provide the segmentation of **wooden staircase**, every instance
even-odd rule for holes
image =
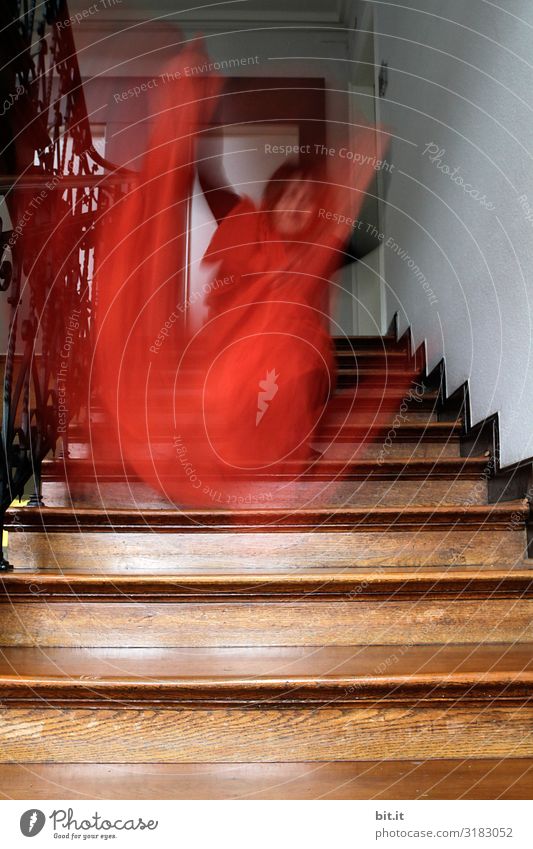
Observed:
[[[527,501],[488,502],[489,457],[461,455],[462,419],[442,420],[439,388],[428,385],[407,399],[391,391],[378,415],[368,420],[385,369],[393,388],[413,365],[407,346],[389,337],[337,342],[341,387],[366,377],[355,406],[338,433],[334,416],[345,416],[346,398],[332,399],[330,419],[317,445],[325,454],[298,482],[270,479],[268,503],[244,503],[223,509],[182,511],[148,489],[112,457],[95,466],[85,455],[81,429],[67,461],[50,459],[44,468],[43,509],[14,506],[8,514],[9,556],[16,570],[2,576],[0,690],[0,793],[5,798],[530,798],[533,782],[533,570],[526,554]],[[370,430],[375,441],[359,451]]]

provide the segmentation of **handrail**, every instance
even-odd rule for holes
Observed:
[[[96,265],[94,228],[126,183],[135,181],[135,173],[112,165],[95,150],[71,27],[61,27],[57,24],[69,18],[68,0],[1,0],[0,27],[4,59],[0,80],[8,108],[1,119],[8,143],[0,152],[0,192],[12,224],[0,227],[0,291],[5,292],[9,314],[7,346],[3,385],[3,411],[0,447],[0,572],[12,569],[1,548],[4,513],[15,498],[20,497],[33,476],[36,491],[30,503],[41,504],[41,463],[61,438],[63,452],[68,455],[68,422],[85,414],[82,380],[90,354],[95,293],[94,270]],[[76,336],[66,368],[62,372],[60,355],[72,315]],[[31,191],[41,192],[48,187],[42,204],[32,204]]]

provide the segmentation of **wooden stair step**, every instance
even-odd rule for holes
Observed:
[[[391,366],[384,360],[383,365],[376,363],[373,358],[365,359],[360,367],[353,367],[349,363],[345,363],[337,370],[337,377],[351,377],[365,383],[367,379],[374,379],[384,383],[407,382],[408,387],[413,379],[415,379],[415,375],[411,369],[405,367],[401,368],[399,363],[395,360]]]
[[[344,481],[379,480],[391,481],[441,479],[452,480],[473,480],[486,479],[492,475],[492,463],[488,457],[445,457],[437,459],[412,457],[336,459],[320,459],[312,462],[300,472],[301,464],[287,461],[280,472],[261,469],[238,472],[233,476],[234,480],[248,479],[260,481],[301,481],[309,478],[313,480],[326,481],[340,478]],[[138,480],[136,473],[121,461],[80,459],[70,460],[48,460],[43,463],[42,472],[43,480],[58,481],[70,478],[78,482]],[[161,473],[160,478],[162,482],[176,480],[176,473],[170,469],[167,474]],[[210,477],[204,476],[207,483]]]
[[[346,424],[352,422],[357,426],[369,426],[368,410],[372,411],[372,419],[377,425],[388,429],[396,413],[401,412],[404,421],[429,421],[435,414],[440,402],[440,394],[436,391],[426,391],[422,394],[406,392],[401,386],[389,385],[385,393],[382,386],[375,387],[363,384],[352,391],[341,391],[331,397],[327,407],[327,419],[334,422],[336,418]],[[98,403],[91,405],[90,415],[91,421],[90,427],[85,423],[72,422],[69,426],[69,435],[72,440],[88,440],[89,430],[108,429],[107,416]],[[183,411],[187,409],[185,393],[182,393]],[[144,398],[139,406],[141,410],[145,402]],[[155,433],[155,439],[160,438]]]
[[[227,498],[221,494],[216,497],[215,503],[234,502],[243,505],[259,505],[274,509],[296,510],[314,508],[338,509],[342,507],[371,509],[382,507],[445,506],[487,504],[487,480],[429,478],[425,480],[414,478],[405,480],[321,481],[251,481],[239,486],[235,484]],[[165,510],[176,506],[172,499],[133,478],[107,478],[98,476],[91,481],[65,480],[61,482],[44,481],[43,498],[47,508],[73,507],[112,510],[117,508]],[[163,485],[169,485],[172,479],[164,478]]]
[[[352,800],[410,800],[414,799],[437,800],[530,800],[533,793],[533,758],[454,759],[387,761],[389,760],[327,763],[145,764],[3,764],[0,769],[0,799],[50,799],[59,797],[66,800],[98,799],[107,800],[137,799],[224,800],[235,799],[292,800],[319,799]]]
[[[348,348],[334,352],[337,375],[341,375],[347,370],[362,374],[369,372],[376,375],[381,374],[400,373],[408,377],[419,377],[419,370],[415,369],[406,351],[398,350],[383,350],[359,348]],[[175,362],[168,359],[160,366],[159,372],[169,376],[176,375],[179,381],[181,375],[185,382],[190,375],[195,376],[203,366],[199,367],[193,363],[181,368],[176,364],[180,361],[176,358]]]
[[[306,646],[348,646],[372,644],[435,644],[453,642],[476,644],[533,642],[533,571],[529,569],[473,571],[450,568],[446,570],[389,570],[387,574],[357,570],[341,573],[326,569],[307,572],[226,574],[221,570],[200,574],[80,573],[71,569],[64,572],[26,570],[4,576],[0,609],[0,646],[95,647]]]
[[[385,444],[385,437],[378,441],[367,441],[357,442],[350,439],[343,439],[342,435],[333,441],[326,441],[321,438],[314,439],[312,444],[314,448],[323,452],[325,459],[348,460],[362,457],[379,459],[385,456],[391,459],[396,458],[425,458],[434,460],[461,456],[461,445],[459,437],[451,437],[447,440],[432,439],[428,437],[415,440],[408,439],[404,441],[397,435],[392,434],[390,439]],[[79,451],[75,448],[69,455],[74,458],[83,459],[88,455],[80,444]],[[482,450],[472,450],[471,455],[482,454]]]
[[[376,569],[462,566],[466,568],[498,569],[519,568],[525,557],[526,541],[522,527],[514,517],[505,530],[457,528],[447,531],[426,527],[419,533],[410,528],[369,529],[355,533],[330,529],[315,534],[312,530],[298,529],[288,534],[273,527],[267,530],[242,533],[237,529],[227,530],[222,546],[218,535],[205,530],[199,531],[158,534],[143,528],[124,533],[110,528],[101,533],[94,529],[66,527],[66,531],[44,532],[35,526],[30,534],[22,533],[24,529],[12,515],[13,525],[8,534],[8,557],[16,568],[40,569],[46,565],[63,569],[129,572],[208,571],[219,570],[246,573],[303,570],[370,568]]]
[[[383,364],[400,363],[409,362],[408,350],[404,349],[368,347],[356,345],[352,347],[347,347],[335,350],[335,355],[338,363],[348,363],[353,361],[372,362]]]
[[[336,335],[332,337],[333,346],[338,353],[347,350],[361,349],[380,351],[408,351],[405,340],[399,341],[392,335],[386,334],[384,335],[339,336]]]
[[[12,507],[6,513],[5,528],[21,531],[44,530],[55,532],[70,529],[100,531],[111,530],[124,532],[150,530],[160,532],[255,532],[259,530],[273,532],[309,529],[315,532],[336,530],[354,532],[413,531],[458,530],[465,529],[474,530],[523,531],[529,514],[529,503],[524,499],[489,505],[466,505],[427,507],[382,507],[370,510],[364,508],[314,509],[299,509],[293,512],[282,509],[203,510],[149,509],[48,508]]]
[[[439,442],[459,441],[463,431],[463,423],[461,419],[449,422],[433,421],[424,422],[414,421],[394,423],[394,419],[389,418],[386,423],[374,419],[365,423],[358,424],[352,419],[343,426],[335,426],[331,424],[321,429],[317,435],[316,442],[325,442],[331,440],[337,442],[359,442],[362,436],[369,438],[375,434],[381,444],[387,436],[403,443],[417,443],[421,441]],[[383,429],[389,424],[390,434]]]
[[[439,392],[426,386],[422,380],[417,380],[411,372],[404,369],[356,368],[346,366],[339,370],[338,375],[350,379],[350,388],[334,390],[327,404],[351,405],[356,401],[361,404],[367,399],[375,405],[376,400],[399,406],[404,399],[406,404],[420,404],[424,401],[431,402],[441,397]],[[198,391],[176,382],[176,374],[172,372],[168,380],[182,403],[181,408],[186,411],[188,401],[197,395]],[[151,397],[168,396],[168,390],[154,385],[151,389]],[[91,413],[99,417],[104,415],[100,403],[96,401],[91,406]],[[139,389],[138,394],[132,394],[132,399],[138,400],[140,407],[146,403],[146,394]],[[357,386],[351,386],[353,379],[357,379]]]
[[[398,340],[394,334],[387,333],[371,335],[369,334],[357,335],[333,334],[331,337],[332,346],[336,352],[343,352],[347,350],[374,350],[378,352],[385,351],[408,353],[408,345],[406,337]]]
[[[364,382],[354,390],[335,391],[329,398],[328,404],[353,404],[356,400],[361,401],[366,398],[374,400],[389,400],[397,404],[404,399],[406,404],[419,404],[424,402],[436,402],[440,397],[440,391],[436,388],[427,386],[422,378],[414,381],[407,389],[401,386],[390,385],[387,390],[386,396],[384,398],[382,387],[373,386]]]
[[[327,414],[333,416],[342,416],[343,421],[348,412],[352,415],[371,410],[373,414],[389,412],[397,413],[401,411],[410,421],[414,414],[418,415],[436,412],[440,402],[440,394],[436,391],[427,391],[420,395],[406,393],[404,390],[393,385],[383,392],[383,388],[369,386],[365,384],[350,392],[345,390],[334,395],[328,400]],[[368,423],[368,414],[365,419]]]
[[[531,735],[533,675],[531,646],[405,646],[286,649],[77,649],[6,649],[0,675],[0,763],[101,763],[104,751],[106,763],[280,763],[317,762],[372,760],[403,761],[407,759],[470,758],[533,757],[533,740]]]
[[[461,419],[454,421],[421,421],[415,420],[394,422],[394,416],[380,414],[369,419],[361,415],[357,418],[353,416],[345,423],[329,424],[319,430],[314,441],[325,441],[358,442],[364,437],[382,441],[393,430],[390,437],[405,443],[424,441],[438,442],[459,441],[463,431],[463,423]],[[95,426],[105,428],[105,423],[100,423]],[[77,430],[73,428],[73,435]]]
[[[362,415],[358,416],[361,423],[368,422],[369,417],[367,411],[371,410],[378,423],[386,423],[393,420],[394,416],[402,412],[406,422],[421,420],[413,417],[423,414],[436,413],[440,402],[440,396],[436,393],[427,393],[418,399],[404,399],[403,393],[398,395],[378,390],[365,389],[358,389],[356,394],[346,397],[341,393],[334,396],[328,403],[327,414],[345,420],[346,414],[350,414],[349,423],[354,416],[356,423],[358,414],[365,414],[364,419]]]
[[[349,362],[342,363],[336,370],[336,379],[332,386],[354,388],[359,385],[366,388],[388,391],[393,389],[397,392],[407,393],[419,373],[413,371],[408,365],[401,367],[401,362],[395,360],[392,364],[384,360],[381,365],[373,358],[366,358],[355,367]],[[170,386],[180,399],[183,405],[199,391],[194,385],[202,386],[204,378],[203,371],[168,369],[162,367],[158,373],[159,383],[150,387],[150,398],[162,398],[168,396],[168,391],[165,387]],[[142,406],[146,401],[145,390],[140,387],[132,387],[132,403]],[[162,375],[167,375],[166,382]]]
[[[392,367],[380,368],[379,366],[361,365],[355,368],[351,368],[347,365],[344,365],[337,370],[336,381],[338,387],[355,387],[359,385],[370,388],[374,387],[381,388],[386,392],[392,387],[402,387],[403,391],[407,392],[414,379],[413,374],[409,369],[405,368]]]
[[[383,444],[390,431],[395,430],[392,440],[400,440],[399,428],[393,425],[396,410],[399,405],[386,398],[380,404],[380,411],[376,412],[376,402],[366,398],[354,405],[343,402],[337,409],[333,404],[333,412],[328,415],[328,428],[324,431],[326,440],[336,434],[336,441],[359,442],[363,433],[366,444]],[[85,445],[97,441],[99,453],[107,448],[102,445],[102,437],[111,433],[109,426],[104,422],[95,422],[90,427],[85,424],[73,423],[69,426],[68,436],[70,452],[75,444]],[[409,408],[401,417],[404,422],[423,429],[429,424],[442,424],[436,421],[436,400],[426,403],[422,402]],[[432,434],[429,432],[418,440],[413,436],[407,436],[405,442],[434,441],[446,441],[458,444],[460,437],[459,433],[447,439],[432,439]],[[151,445],[168,443],[168,434],[155,432],[151,434]],[[108,453],[112,458],[116,453],[116,444],[110,439]],[[371,410],[371,422],[366,411]],[[316,438],[324,438],[321,431]]]
[[[462,700],[461,704],[487,702],[493,707],[500,703],[505,706],[526,704],[533,696],[533,643],[517,646],[505,645],[469,646],[409,646],[402,655],[396,646],[224,649],[90,649],[50,648],[45,652],[37,648],[5,648],[0,653],[0,701],[4,707],[25,705],[106,707],[117,702],[123,707],[232,706],[288,705],[317,706],[365,704],[414,704]]]
[[[454,422],[441,422],[433,420],[435,399],[426,404],[413,405],[398,419],[395,413],[400,402],[391,403],[389,398],[384,398],[380,408],[376,413],[376,404],[366,396],[366,400],[354,402],[352,411],[346,401],[344,413],[341,409],[325,415],[325,424],[316,434],[315,441],[355,442],[363,440],[369,445],[373,442],[382,445],[387,438],[404,443],[434,442],[459,444],[463,428],[462,420],[458,419]],[[100,439],[110,429],[105,421],[93,421],[90,426],[74,423],[69,426],[69,440],[70,444],[78,442],[82,443]],[[151,434],[152,444],[168,442],[168,435],[156,432]],[[365,403],[367,407],[372,403],[372,414],[365,413]],[[114,451],[115,447],[112,443],[109,450]]]
[[[420,370],[415,368],[406,351],[357,348],[351,349],[348,348],[334,352],[334,356],[337,372],[342,374],[346,369],[362,372],[369,370],[376,373],[400,372],[406,376],[418,377]],[[167,376],[176,375],[179,381],[181,375],[185,382],[189,376],[195,376],[204,368],[204,364],[199,365],[192,362],[180,368],[177,356],[175,360],[167,359],[159,366],[159,373]]]

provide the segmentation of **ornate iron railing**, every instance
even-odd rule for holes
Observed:
[[[70,19],[66,0],[2,0],[0,15],[0,204],[0,287],[7,299],[0,309],[5,324],[3,341],[5,357],[0,464],[0,542],[5,512],[15,498],[20,498],[32,476],[35,480],[34,505],[41,502],[41,464],[48,453],[55,450],[61,437],[63,451],[68,452],[68,423],[83,416],[87,403],[84,376],[90,351],[91,324],[96,295],[93,284],[96,242],[95,229],[113,195],[122,190],[125,176],[104,160],[94,148],[71,27],[63,24]],[[0,572],[11,568],[0,547]]]

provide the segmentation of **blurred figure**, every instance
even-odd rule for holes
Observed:
[[[218,226],[203,260],[212,270],[212,283],[207,294],[208,320],[198,332],[189,335],[182,320],[170,321],[172,341],[159,349],[149,345],[149,334],[169,325],[168,298],[169,285],[179,302],[181,272],[186,264],[184,210],[194,178],[194,141],[217,101],[220,79],[182,76],[179,67],[206,62],[198,42],[185,50],[167,73],[178,82],[164,88],[155,115],[154,131],[137,187],[111,210],[114,224],[103,229],[99,279],[98,333],[94,375],[107,410],[117,421],[117,440],[127,464],[146,481],[163,489],[172,501],[185,504],[230,504],[243,474],[258,478],[282,472],[298,476],[312,461],[311,441],[336,380],[329,326],[330,277],[344,261],[350,229],[347,220],[356,218],[374,171],[377,130],[362,125],[355,146],[365,166],[341,159],[304,167],[288,161],[269,180],[259,206],[230,189],[222,169],[200,169],[201,184]]]

